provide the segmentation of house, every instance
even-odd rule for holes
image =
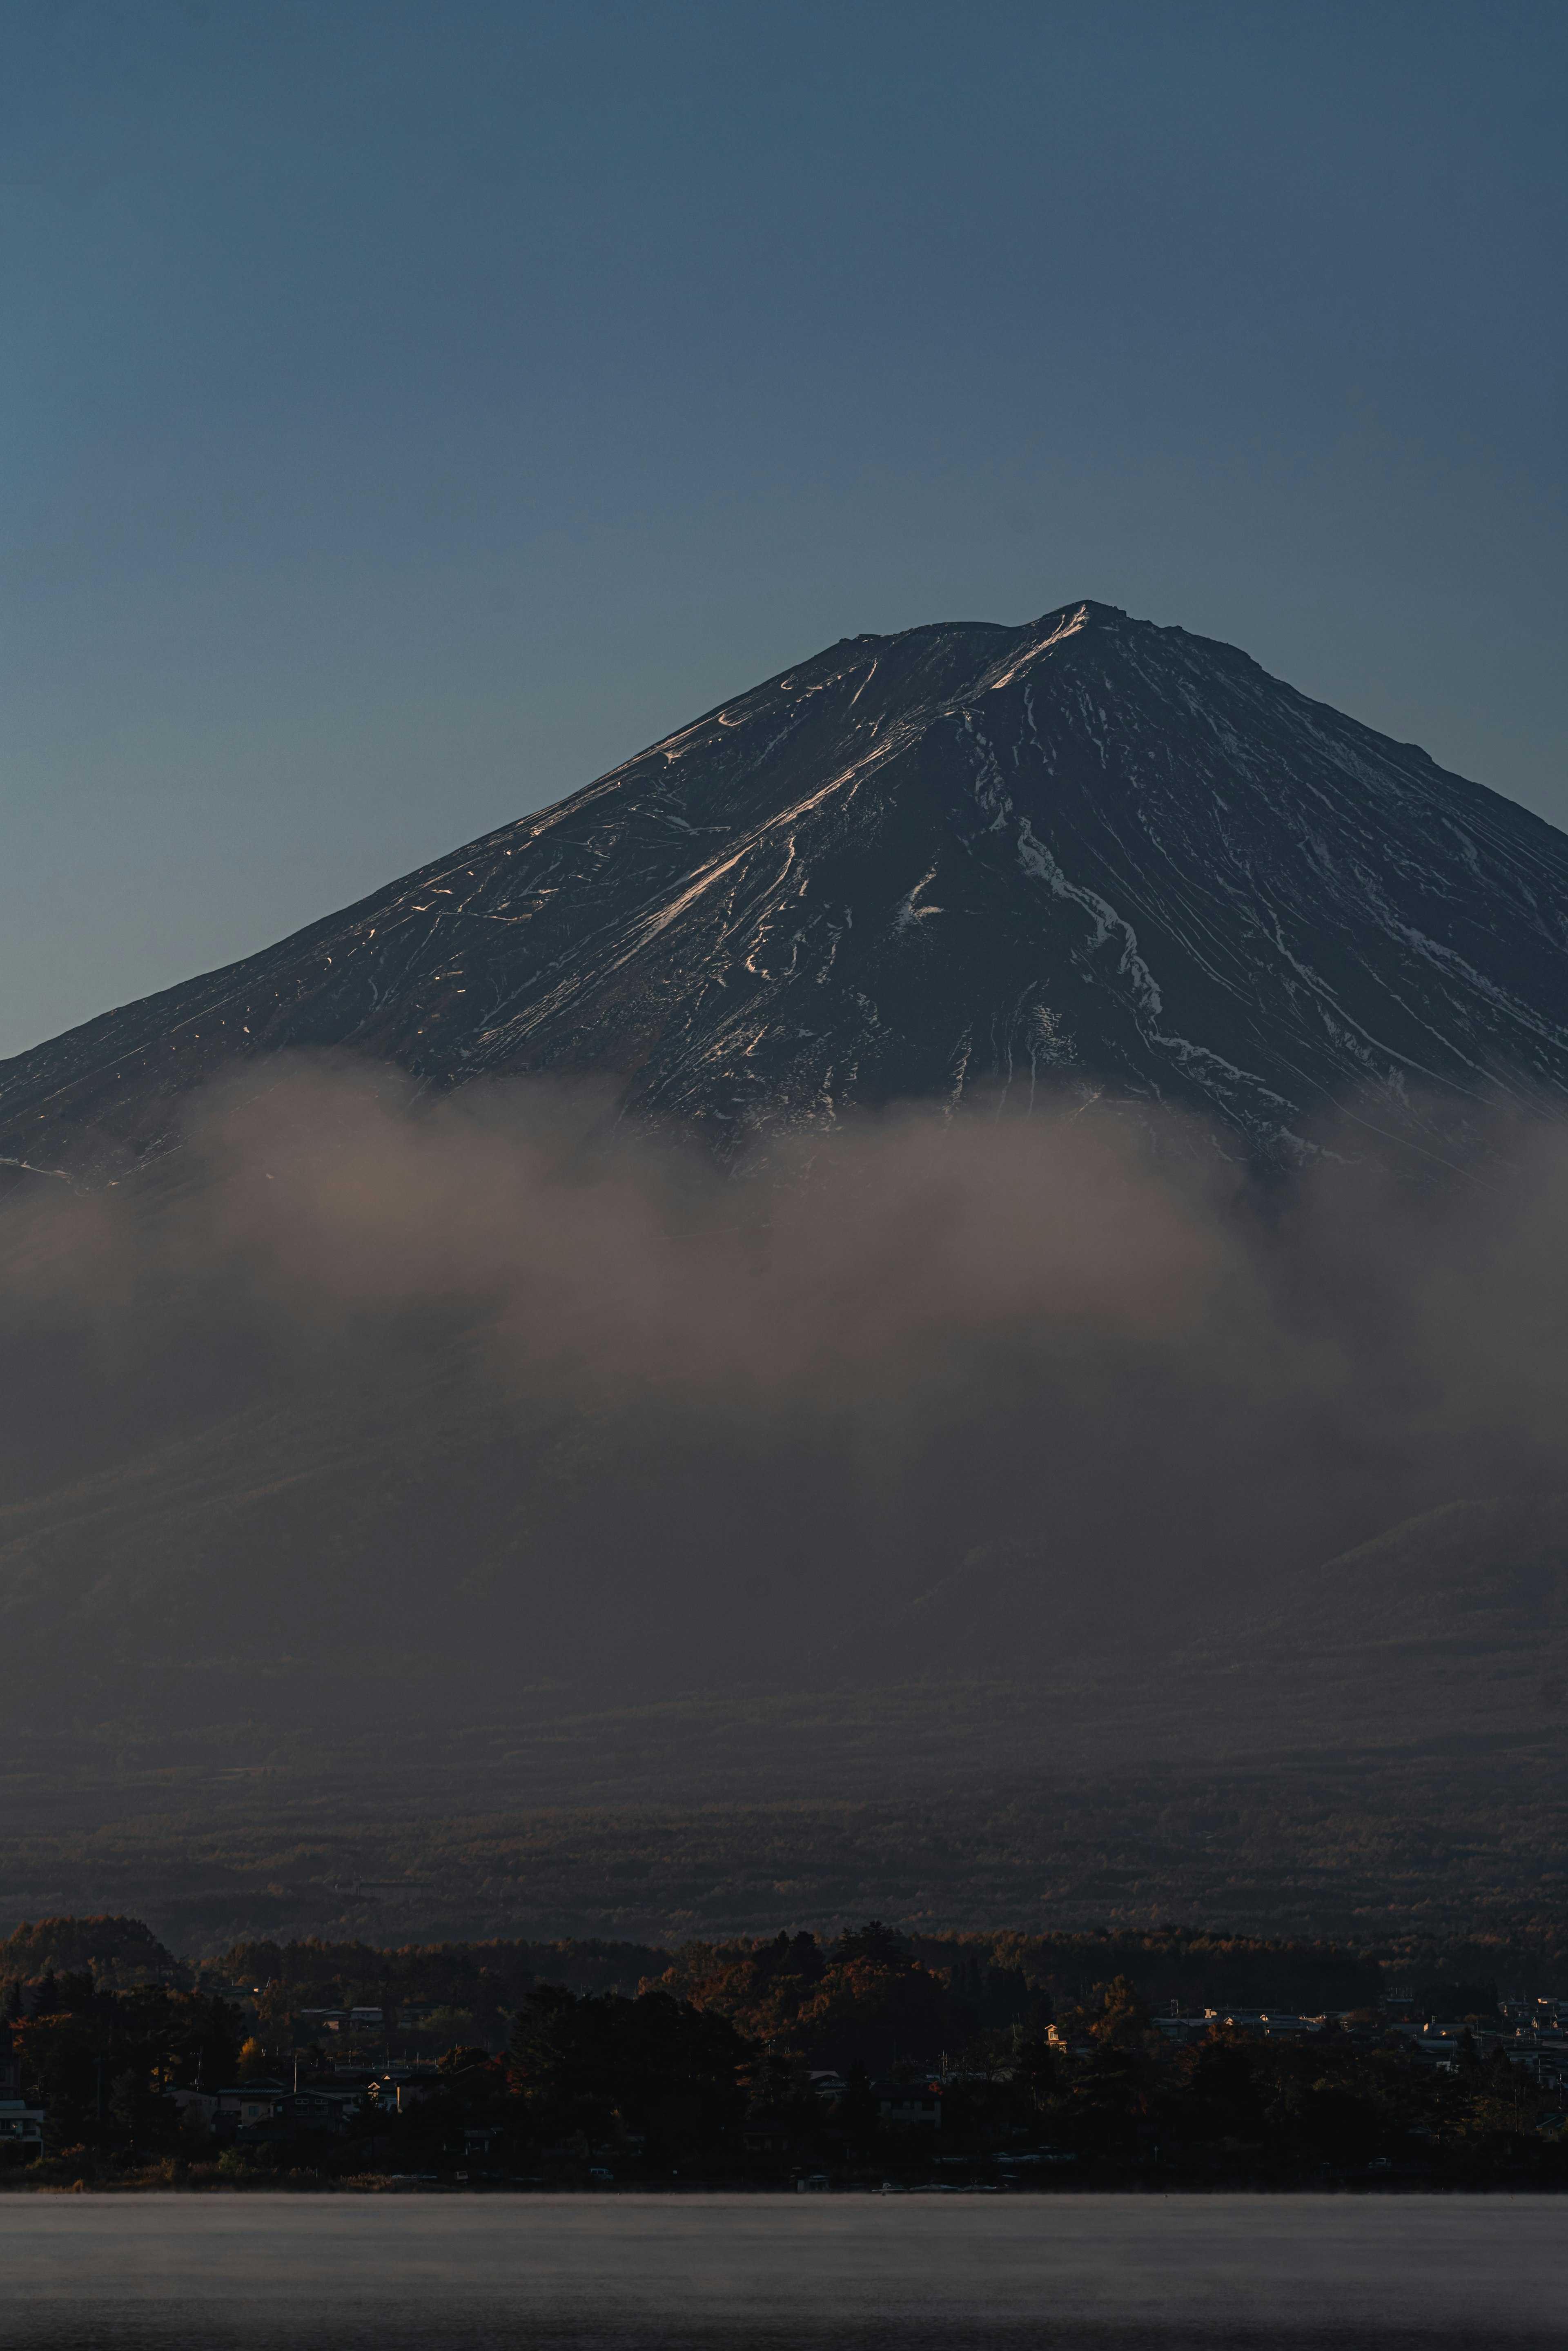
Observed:
[[[164,2096],[177,2110],[182,2120],[193,2116],[204,2122],[212,2122],[218,2110],[218,2095],[188,2087],[174,2087],[164,2091]]]
[[[370,2083],[370,2095],[379,2114],[404,2113],[424,2101],[440,2095],[445,2085],[445,2079],[433,2072],[411,2076],[386,2075]]]
[[[1542,2088],[1560,2092],[1568,2083],[1568,2051],[1560,2043],[1542,2045],[1536,2053],[1534,2068],[1537,2079]]]
[[[31,2161],[42,2153],[45,2110],[26,2098],[16,2085],[9,2085],[0,2091],[0,2158],[8,2161]]]
[[[743,2144],[747,2153],[776,2153],[787,2151],[792,2143],[791,2126],[788,2116],[775,2113],[756,2116],[744,2125],[742,2134]]]
[[[299,2022],[312,2031],[344,2032],[383,2029],[388,2012],[381,2006],[364,2005],[348,2009],[327,2007],[307,2007],[296,2011]]]
[[[929,2083],[902,2084],[878,2083],[870,2085],[879,2116],[891,2122],[936,2127],[940,2126],[942,2099],[939,2086]]]
[[[297,2129],[343,2136],[363,2112],[363,2101],[359,2091],[312,2086],[291,2095],[281,2101],[281,2113]]]
[[[1452,2043],[1433,2043],[1413,2039],[1408,2045],[1410,2054],[1432,2066],[1436,2070],[1457,2074],[1459,2069],[1459,2060],[1457,2049]]]
[[[217,2091],[215,2120],[219,2130],[232,2130],[256,2126],[275,2118],[287,2094],[284,2084],[272,2080],[259,2079]]]
[[[1219,2010],[1206,2009],[1204,2022],[1210,2031],[1223,2029],[1250,2037],[1301,2040],[1322,2031],[1324,2017],[1310,2017],[1292,2012],[1237,2008]],[[1157,2018],[1154,2021],[1164,2028],[1169,2021]]]

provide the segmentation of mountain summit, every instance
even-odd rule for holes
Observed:
[[[852,1105],[989,1092],[1019,1105],[1045,1085],[1186,1108],[1256,1151],[1288,1154],[1337,1110],[1407,1128],[1411,1099],[1543,1099],[1568,1092],[1568,838],[1515,804],[1280,683],[1234,648],[1084,601],[1020,628],[958,622],[846,640],[706,715],[555,807],[510,824],[255,956],[96,1019],[0,1067],[0,1153],[32,1166],[103,1176],[165,1146],[187,1091],[224,1063],[287,1048],[346,1047],[447,1087],[506,1071],[611,1074],[629,1109],[738,1148],[763,1125],[829,1121]]]

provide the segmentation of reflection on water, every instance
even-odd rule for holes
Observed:
[[[1310,2351],[1562,2345],[1568,2201],[1544,2197],[1027,2197],[992,2201],[785,2197],[268,2195],[0,2196],[0,2335],[9,2351],[930,2351],[969,2344],[1006,2351]]]

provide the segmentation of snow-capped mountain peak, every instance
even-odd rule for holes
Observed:
[[[606,1072],[632,1109],[734,1145],[766,1124],[831,1122],[856,1104],[984,1093],[1023,1111],[1048,1087],[1185,1106],[1256,1150],[1286,1152],[1338,1109],[1403,1123],[1418,1098],[1481,1106],[1504,1092],[1550,1100],[1568,1090],[1568,838],[1516,805],[1281,684],[1236,649],[1079,601],[1020,628],[960,622],[847,639],[697,719],[558,805],[508,825],[256,956],[97,1019],[0,1068],[0,1149],[16,1161],[90,1176],[156,1151],[176,1128],[181,1098],[218,1066],[289,1047],[343,1046],[453,1087],[496,1071]]]

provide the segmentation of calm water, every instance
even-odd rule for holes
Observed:
[[[1563,2345],[1568,2335],[1568,2199],[1065,2197],[1017,2199],[856,2197],[183,2196],[0,2196],[0,2339],[10,2348],[237,2351],[360,2351],[419,2345],[459,2351],[632,2351],[635,2348],[756,2351],[996,2346],[1009,2351],[1136,2351],[1143,2346],[1292,2347]]]

